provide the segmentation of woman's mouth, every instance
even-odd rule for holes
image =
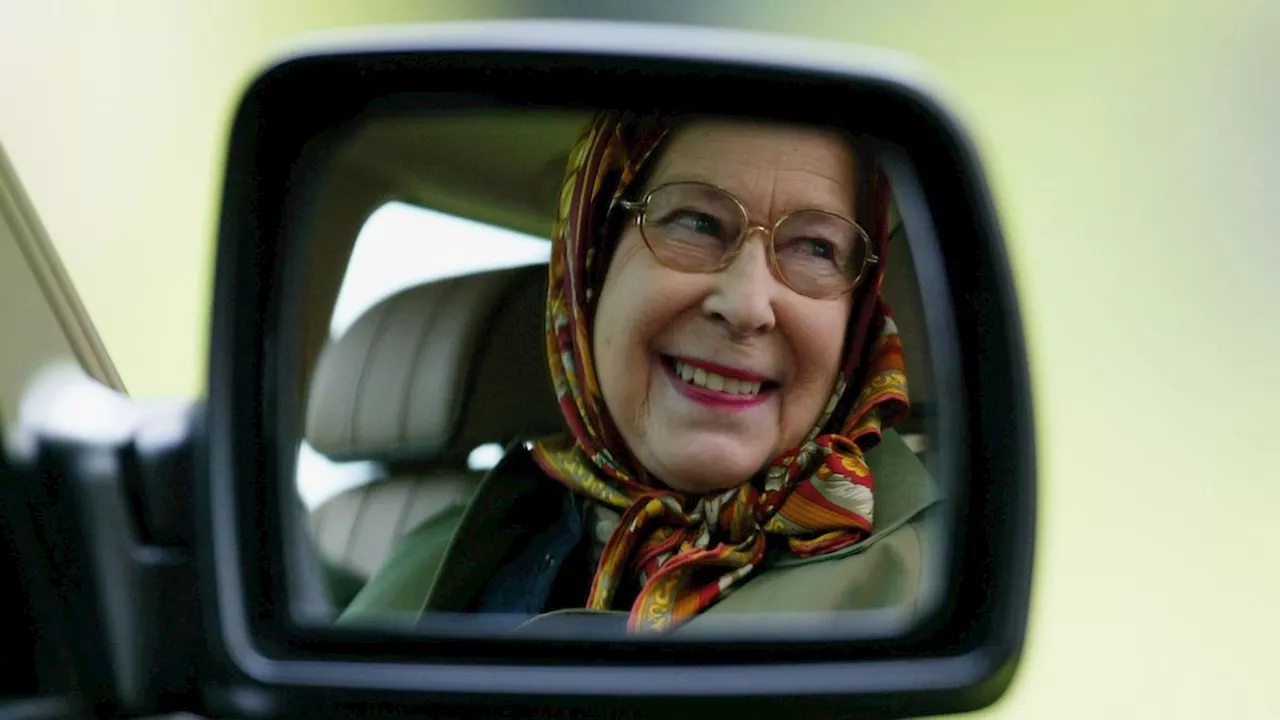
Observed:
[[[662,364],[677,391],[686,397],[702,404],[729,409],[744,409],[764,402],[778,386],[777,382],[756,374],[697,360],[662,355]]]

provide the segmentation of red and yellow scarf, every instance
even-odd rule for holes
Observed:
[[[872,530],[874,480],[863,455],[909,407],[900,341],[879,292],[888,234],[889,188],[881,173],[867,183],[860,206],[871,215],[869,233],[881,259],[872,276],[856,289],[845,364],[822,415],[801,444],[775,457],[758,481],[705,496],[690,496],[662,487],[634,462],[605,411],[593,363],[590,339],[592,301],[598,297],[618,229],[618,218],[608,210],[626,190],[670,128],[657,116],[640,117],[611,111],[597,114],[572,150],[554,227],[546,318],[548,363],[569,433],[541,440],[534,446],[534,458],[551,478],[623,515],[605,545],[592,582],[587,608],[613,609],[621,583],[632,579],[640,589],[631,604],[629,626],[632,631],[668,629],[699,613],[740,584],[759,566],[771,536],[784,540],[792,553],[806,558],[845,548],[867,537]]]

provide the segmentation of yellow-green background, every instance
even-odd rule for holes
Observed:
[[[1280,408],[1280,214],[1280,42],[1280,6],[1266,2],[1173,3],[1124,0],[965,2],[958,0],[783,2],[618,3],[406,2],[142,2],[11,0],[0,5],[0,135],[127,385],[136,396],[197,395],[203,388],[215,212],[230,112],[250,75],[296,33],[356,24],[494,17],[532,13],[677,20],[770,30],[888,46],[915,54],[933,66],[973,133],[992,177],[1023,302],[1033,369],[1042,488],[1032,627],[1024,664],[1009,695],[988,714],[1004,717],[1280,717],[1274,677],[1280,643],[1280,533],[1273,522],[1280,499],[1276,411]]]

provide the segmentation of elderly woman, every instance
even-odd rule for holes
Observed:
[[[669,629],[707,614],[841,610],[914,604],[925,569],[924,529],[934,497],[927,474],[890,427],[907,409],[906,382],[898,337],[879,295],[888,232],[889,188],[870,157],[840,133],[806,127],[605,112],[593,119],[571,154],[554,234],[546,318],[549,366],[569,432],[514,448],[483,482],[469,502],[433,518],[408,535],[344,613],[344,620],[374,613],[431,611],[512,613],[528,617],[564,610],[618,614],[633,631]]]

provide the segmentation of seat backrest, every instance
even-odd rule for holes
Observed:
[[[480,476],[467,468],[467,457],[477,446],[556,432],[564,428],[546,366],[542,322],[546,293],[546,265],[473,274],[421,285],[393,295],[369,310],[322,353],[312,385],[307,414],[307,440],[316,451],[335,461],[375,461],[385,470],[379,479],[324,501],[310,514],[311,529],[325,560],[366,579],[380,565],[396,540],[464,495]]]
[[[389,474],[383,479],[341,493],[321,504],[310,514],[311,530],[321,556],[329,562],[365,580],[380,566],[397,540],[405,534],[463,497],[479,474],[470,472],[424,473]]]
[[[312,448],[331,459],[460,465],[472,448],[481,443],[498,442],[526,433],[550,432],[562,427],[545,362],[542,315],[546,296],[546,266],[539,265],[460,276],[420,285],[392,295],[364,313],[340,338],[325,348],[317,365],[307,407],[306,436]]]

